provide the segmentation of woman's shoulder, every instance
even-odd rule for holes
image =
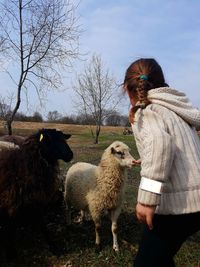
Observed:
[[[151,103],[143,110],[142,111],[142,112],[145,117],[148,116],[161,116],[162,118],[167,117],[168,117],[171,111],[167,108],[159,104],[155,103]]]
[[[151,103],[146,107],[145,112],[148,113],[152,113],[152,112],[159,115],[164,116],[162,117],[168,116],[169,116],[169,115],[172,111],[166,107],[157,103]]]

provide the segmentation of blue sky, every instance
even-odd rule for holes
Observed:
[[[93,0],[81,0],[76,14],[80,16],[80,23],[83,30],[80,40],[80,52],[87,53],[89,58],[94,53],[100,55],[107,68],[114,74],[118,82],[123,82],[124,74],[131,62],[141,57],[153,57],[159,62],[163,69],[165,75],[166,81],[170,86],[186,93],[188,97],[194,105],[200,108],[200,15],[200,0],[101,0],[97,1]],[[36,95],[31,95],[31,104],[29,108],[29,112],[37,110],[44,114],[51,110],[58,110],[60,113],[69,115],[75,113],[72,100],[75,97],[71,89],[61,92],[55,92],[47,94],[48,100],[44,109],[40,109]],[[85,63],[76,61],[72,72],[67,74],[68,78],[65,81],[65,87],[69,87],[76,71],[78,73]],[[129,106],[127,102],[121,110],[125,115],[128,111]],[[6,89],[5,77],[4,81],[0,72],[0,80]],[[26,105],[22,104],[22,110],[26,110]]]

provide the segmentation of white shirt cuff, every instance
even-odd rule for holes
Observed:
[[[159,194],[163,193],[162,192],[162,187],[163,183],[158,181],[154,180],[144,177],[142,177],[141,180],[139,187],[140,189],[154,193]]]

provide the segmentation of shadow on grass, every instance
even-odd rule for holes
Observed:
[[[126,213],[121,214],[119,218],[119,243],[121,252],[117,254],[112,251],[112,245],[111,222],[108,216],[103,217],[102,222],[101,239],[102,237],[102,250],[99,254],[95,252],[95,236],[94,225],[92,221],[81,223],[76,222],[69,226],[66,225],[63,207],[53,206],[49,211],[46,217],[46,221],[49,235],[51,236],[51,240],[55,243],[59,251],[59,256],[55,255],[51,252],[47,243],[42,233],[35,229],[30,225],[25,225],[18,228],[16,238],[17,257],[14,261],[10,262],[6,259],[3,243],[0,247],[0,266],[5,267],[28,267],[36,266],[40,267],[67,266],[120,266],[119,262],[124,263],[126,260],[128,265],[132,260],[132,256],[135,252],[135,248],[138,241],[140,226],[137,224],[133,215]],[[74,211],[74,217],[78,217],[78,213]]]
[[[73,215],[74,221],[72,225],[67,226],[64,214],[63,206],[54,205],[50,207],[46,217],[47,228],[52,240],[56,245],[59,252],[59,256],[52,253],[42,233],[33,228],[29,225],[21,227],[17,230],[16,243],[18,257],[12,262],[7,261],[4,253],[3,244],[1,244],[0,251],[0,266],[5,267],[59,267],[78,267],[85,266],[90,267],[97,266],[102,267],[106,266],[117,267],[132,266],[133,259],[136,254],[142,230],[142,226],[137,221],[133,213],[131,212],[122,212],[118,220],[118,237],[120,249],[119,253],[114,252],[112,249],[112,242],[111,223],[110,219],[106,214],[102,219],[102,227],[101,232],[102,246],[102,250],[99,254],[95,252],[95,236],[94,225],[92,221],[87,221],[82,223],[78,222],[79,213],[74,210]],[[199,232],[188,240],[181,251],[176,258],[177,266],[197,267],[200,262],[198,260],[199,236]]]

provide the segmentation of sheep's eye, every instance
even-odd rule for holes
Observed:
[[[125,154],[124,152],[119,151],[115,152],[122,157],[120,158],[124,158]]]

